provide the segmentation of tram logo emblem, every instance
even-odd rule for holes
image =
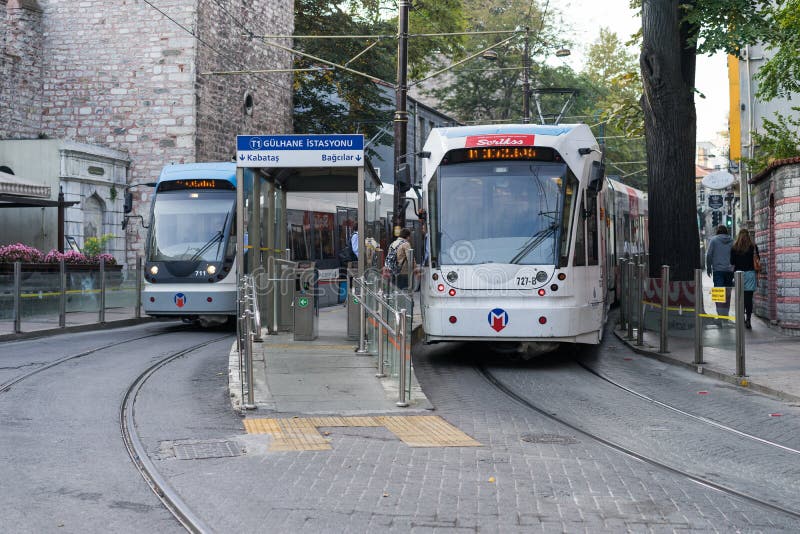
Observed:
[[[508,313],[504,310],[500,308],[495,308],[489,312],[488,317],[488,322],[491,328],[498,332],[502,330],[507,326],[509,319]]]
[[[186,304],[187,300],[187,298],[185,294],[181,293],[176,293],[173,298],[174,302],[175,303],[177,307],[181,308]]]

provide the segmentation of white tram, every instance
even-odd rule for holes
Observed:
[[[144,269],[143,307],[149,316],[179,318],[207,325],[222,323],[236,315],[236,260],[235,256],[236,226],[236,164],[227,162],[169,165],[163,169],[157,183],[152,206]]]
[[[455,341],[490,341],[495,348],[545,353],[563,343],[599,344],[615,286],[614,264],[628,239],[628,253],[635,247],[645,251],[644,237],[646,202],[639,191],[605,180],[599,147],[588,126],[582,125],[489,125],[432,129],[423,151],[423,203],[428,212],[428,249],[421,279],[421,305],[426,342]]]

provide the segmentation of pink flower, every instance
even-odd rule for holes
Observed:
[[[43,256],[42,252],[35,248],[19,243],[4,246],[0,246],[0,263],[11,263],[15,262],[34,263],[43,261]]]

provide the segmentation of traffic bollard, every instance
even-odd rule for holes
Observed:
[[[701,316],[704,312],[702,280],[703,269],[696,269],[694,278],[695,282],[695,306],[694,337],[694,364],[699,365],[704,363],[703,358],[703,325]]]
[[[670,267],[667,265],[663,265],[661,279],[662,283],[661,300],[661,316],[660,343],[659,352],[664,353],[668,352],[668,338],[667,334],[668,324],[668,308],[669,294],[670,272]]]
[[[743,271],[736,271],[734,274],[734,281],[736,301],[735,313],[736,313],[735,321],[736,335],[736,377],[742,377],[746,376],[745,358],[745,341],[744,306],[743,299],[744,295],[743,286]]]

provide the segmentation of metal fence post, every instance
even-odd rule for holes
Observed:
[[[135,318],[137,319],[141,318],[141,307],[142,303],[141,299],[142,295],[142,281],[143,277],[142,268],[143,265],[141,256],[137,256],[136,267],[136,299]]]
[[[741,377],[746,376],[745,355],[744,311],[743,294],[743,271],[736,271],[734,274],[734,280],[736,300],[735,316],[736,340],[736,376]]]
[[[632,312],[635,310],[634,301],[635,298],[638,294],[636,287],[635,266],[633,260],[626,265],[628,285],[627,286],[627,292],[626,299],[628,303],[627,307],[628,311],[627,332],[627,339],[633,339],[633,335],[634,317],[638,317]]]
[[[14,273],[13,306],[14,333],[20,333],[21,331],[21,262],[14,262]]]
[[[60,290],[59,295],[59,328],[66,328],[66,267],[63,257],[59,262],[59,286]]]
[[[636,346],[643,346],[644,324],[644,308],[643,304],[644,294],[644,282],[646,274],[646,268],[644,264],[640,264],[637,266],[638,270],[638,286],[636,307],[637,317],[637,323],[638,327],[637,332],[637,337]]]
[[[105,321],[105,304],[106,290],[105,267],[105,262],[101,257],[99,266],[100,288],[100,296],[99,311],[98,322],[104,325]]]
[[[399,311],[399,322],[398,326],[400,341],[399,345],[400,347],[399,391],[399,399],[395,406],[402,407],[406,407],[409,405],[406,399],[406,359],[407,361],[406,355],[408,339],[406,329],[406,309],[404,308]]]
[[[664,353],[668,352],[668,338],[667,334],[668,324],[668,304],[670,276],[670,267],[667,265],[662,265],[662,275],[661,279],[662,283],[661,300],[661,312],[660,345],[659,352]]]
[[[366,282],[365,278],[361,278],[359,286],[360,287],[359,296],[360,305],[359,308],[359,343],[358,348],[355,352],[359,354],[364,354],[368,353],[366,342],[366,311],[364,306],[365,300],[365,286]]]
[[[378,378],[386,378],[384,356],[384,346],[383,325],[378,321],[377,330],[378,330],[376,338],[377,342],[378,371],[375,376]],[[383,303],[380,297],[377,301],[377,309],[379,317],[383,320]],[[382,291],[380,291],[378,296],[382,297]]]
[[[704,312],[702,280],[703,269],[696,269],[694,278],[695,284],[695,306],[694,337],[694,364],[699,365],[704,363],[703,358],[703,325],[701,316]]]
[[[626,325],[626,301],[625,297],[626,293],[625,288],[626,260],[623,258],[618,259],[619,286],[617,289],[617,298],[620,304],[619,325],[619,329],[624,329]]]

